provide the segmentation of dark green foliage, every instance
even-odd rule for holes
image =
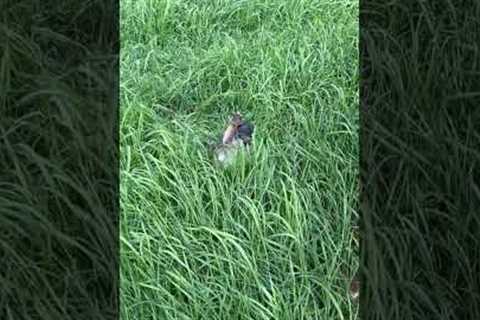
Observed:
[[[480,137],[478,128],[480,113],[479,51],[480,39],[480,3],[476,1],[395,1],[387,3],[364,0],[361,5],[361,39],[362,61],[361,165],[362,187],[361,197],[363,230],[361,262],[364,272],[364,286],[361,297],[361,319],[480,319],[479,271],[480,219],[478,212],[480,197],[478,182]]]
[[[114,1],[3,1],[0,5],[0,280],[0,319],[114,319],[117,312],[118,253],[117,212],[118,167],[117,154],[117,99],[116,95],[118,67],[115,38],[117,29]]]

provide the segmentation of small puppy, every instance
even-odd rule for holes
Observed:
[[[248,122],[244,121],[240,113],[236,112],[232,116],[226,129],[223,134],[222,141],[215,149],[216,158],[221,164],[226,165],[230,163],[234,158],[236,154],[243,146],[247,146],[251,144],[254,126]]]
[[[234,113],[230,121],[230,123],[226,130],[225,130],[222,141],[223,144],[227,144],[231,143],[238,133],[240,127],[243,123],[243,121],[242,117],[240,113],[236,112],[237,113]]]
[[[254,130],[254,126],[248,122],[244,121],[240,113],[236,112],[233,115],[227,128],[224,133],[222,141],[223,144],[227,144],[231,143],[235,140],[240,139],[243,143],[247,145],[251,143],[252,135]]]

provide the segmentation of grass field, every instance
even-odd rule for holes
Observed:
[[[357,311],[347,296],[348,279],[357,267],[357,252],[353,245],[351,227],[355,223],[358,185],[358,48],[358,1],[300,0],[258,0],[244,1],[222,0],[121,0],[121,7],[121,311],[122,319],[259,319],[355,319]],[[211,135],[220,133],[229,114],[237,109],[256,124],[253,156],[225,171],[213,166],[205,143]]]

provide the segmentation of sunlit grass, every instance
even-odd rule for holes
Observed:
[[[357,256],[352,244],[352,227],[356,216],[358,156],[357,39],[357,1],[142,1],[122,0],[121,105],[121,310],[124,319],[354,319],[356,312],[347,294],[348,279],[357,266]],[[213,165],[206,144],[209,138],[219,133],[227,116],[237,109],[256,125],[252,156],[230,168],[221,171]]]

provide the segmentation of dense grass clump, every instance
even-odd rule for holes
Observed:
[[[351,228],[356,215],[358,156],[357,34],[358,18],[356,1],[264,1],[211,1],[121,0],[121,146],[121,312],[124,319],[354,319],[356,312],[347,294],[348,279],[357,266],[357,255],[353,245]],[[206,145],[209,137],[220,132],[229,113],[237,109],[256,124],[253,156],[229,169],[221,170],[213,166]]]

